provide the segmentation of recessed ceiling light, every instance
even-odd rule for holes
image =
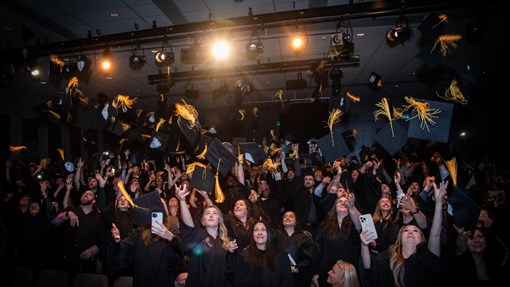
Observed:
[[[112,17],[117,17],[120,15],[116,12],[111,12],[110,15]]]
[[[365,35],[363,32],[355,34],[359,37],[361,37]]]

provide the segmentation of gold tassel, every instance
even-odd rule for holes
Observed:
[[[361,98],[360,97],[353,94],[348,91],[346,92],[346,96],[355,102],[360,102]]]
[[[22,151],[20,150],[25,150],[28,148],[25,146],[10,146],[9,148],[10,152],[14,154],[17,154]]]
[[[80,97],[78,98],[80,102],[81,103],[85,105],[88,105],[90,101],[91,100],[87,97]],[[81,95],[82,92],[78,90],[77,90]]]
[[[461,40],[462,36],[459,34],[443,34],[445,35],[441,35],[437,38],[431,51],[431,54],[435,49],[438,44],[439,44],[440,48],[440,53],[443,57],[448,55],[447,54],[450,52],[449,48],[456,48],[459,46],[454,42]]]
[[[155,131],[158,132],[161,127],[166,121],[165,119],[161,118],[160,117],[159,121],[156,126]]]
[[[57,55],[51,54],[50,57],[50,61],[57,65],[61,67],[64,67],[65,63],[65,62],[60,59]]]
[[[118,94],[116,98],[112,102],[112,106],[117,109],[121,108],[123,112],[127,112],[128,109],[132,108],[134,103],[135,103],[137,98],[131,99],[126,95]]]
[[[201,153],[196,156],[197,159],[201,159],[201,160],[205,159],[205,156],[207,152],[208,148],[207,144],[206,144],[204,149]]]
[[[48,111],[55,119],[60,120],[61,118],[61,116],[57,113],[53,111],[49,110]]]
[[[449,172],[453,182],[453,187],[457,187],[457,164],[456,159],[454,156],[451,160],[445,161],[445,164]]]
[[[442,112],[438,109],[429,109],[429,103],[425,102],[419,102],[410,97],[405,96],[404,98],[409,105],[404,105],[404,112],[412,108],[417,112],[417,115],[408,119],[408,121],[418,117],[421,121],[420,127],[422,130],[427,129],[429,132],[429,124],[433,125],[436,123],[434,119],[438,118],[438,114]]]
[[[124,186],[122,180],[119,180],[117,184],[122,193],[126,199],[130,204],[133,208],[138,206],[134,204],[134,203],[128,192],[126,191]]]
[[[432,27],[432,28],[436,28],[439,25],[444,22],[447,23],[448,21],[448,15],[446,14],[441,14],[437,16],[440,21],[438,23],[433,26]]]
[[[185,119],[190,123],[188,127],[189,129],[193,129],[195,126],[196,122],[198,118],[198,113],[196,109],[191,105],[186,103],[185,100],[181,99],[182,103],[176,103],[175,105],[176,109],[175,114],[178,116],[180,116]]]
[[[274,174],[278,171],[278,167],[280,164],[279,162],[273,163],[272,159],[269,156],[266,161],[262,164],[261,171],[261,173],[265,173],[269,172],[273,174]]]
[[[381,101],[376,104],[376,106],[380,108],[372,113],[374,114],[375,120],[377,120],[379,116],[383,116],[387,118],[390,124],[390,126],[392,133],[392,137],[394,137],[394,132],[392,123],[393,119],[391,115],[391,112],[389,104],[387,98],[382,98]]]
[[[343,112],[339,109],[333,109],[333,110],[329,112],[329,117],[327,123],[327,125],[329,128],[332,144],[333,148],[335,144],[334,141],[334,135],[333,128],[335,124],[340,122],[340,118],[343,114]]]
[[[269,152],[272,156],[273,155],[280,152],[281,150],[282,149],[277,147],[273,144],[271,144],[269,148]]]
[[[290,158],[294,160],[296,159],[297,153],[295,150],[292,150],[289,155]]]
[[[70,89],[74,87],[78,86],[78,79],[77,77],[73,77],[68,81],[67,88]]]
[[[123,145],[127,140],[127,138],[121,138],[121,140],[119,142],[120,147],[122,150]]]
[[[436,93],[440,98],[451,101],[459,103],[463,105],[469,104],[468,103],[468,102],[465,98],[460,89],[458,86],[457,81],[453,79],[450,85],[445,91],[445,92],[444,96],[439,95],[436,90]]]
[[[271,129],[270,131],[270,135],[272,139],[274,142],[278,142],[278,137],[275,131],[276,130]]]
[[[245,111],[246,113],[245,109],[239,109],[238,112],[240,115],[240,119],[239,119],[240,121],[244,120],[245,116]]]
[[[201,167],[205,169],[206,167],[203,163],[197,162],[193,162],[195,163],[188,164],[186,167],[186,174],[192,174],[197,166]]]
[[[57,148],[57,150],[62,160],[65,160],[64,151],[64,149],[62,148]]]
[[[225,199],[224,195],[221,189],[219,182],[219,172],[221,160],[221,157],[218,162],[217,168],[215,176],[215,191],[214,189],[215,195],[215,202],[218,203],[223,203]]]
[[[274,95],[279,99],[282,105],[282,107],[284,107],[283,96],[283,90],[281,89],[279,90],[277,90]]]

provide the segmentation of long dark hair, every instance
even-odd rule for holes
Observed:
[[[257,220],[250,228],[250,240],[248,246],[244,251],[244,256],[246,263],[254,266],[258,270],[262,270],[264,264],[264,260],[270,270],[274,272],[276,263],[275,265],[277,251],[274,236],[274,232],[271,226],[267,221],[263,220]],[[266,250],[259,250],[256,245],[255,241],[253,237],[254,228],[257,223],[262,223],[266,227],[267,233],[267,237]]]

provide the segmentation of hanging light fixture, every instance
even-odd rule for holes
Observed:
[[[144,54],[144,50],[139,47],[141,46],[137,45],[132,51],[132,54],[129,59],[129,65],[132,70],[139,70],[144,66],[146,62],[146,58]],[[139,52],[141,49],[142,53],[140,54]]]
[[[245,49],[246,55],[246,57],[250,60],[255,60],[257,59],[259,55],[263,53],[263,45],[260,39],[258,31],[254,30],[250,36],[249,42],[247,44]]]
[[[296,29],[291,38],[290,47],[293,52],[297,54],[301,53],[306,49],[307,45],[308,37],[307,33],[306,28],[305,26],[298,26],[297,24]]]
[[[397,45],[402,44],[406,41],[412,38],[414,33],[412,28],[405,14],[404,5],[402,5],[401,9],[401,13],[399,18],[397,18],[396,25],[388,30],[386,35],[387,43],[389,46],[393,47]]]

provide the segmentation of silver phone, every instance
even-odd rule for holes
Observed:
[[[371,214],[364,214],[359,216],[360,221],[362,229],[363,230],[370,230],[372,233],[374,237],[371,239],[374,240],[378,238],[378,237],[377,233],[372,216]]]

